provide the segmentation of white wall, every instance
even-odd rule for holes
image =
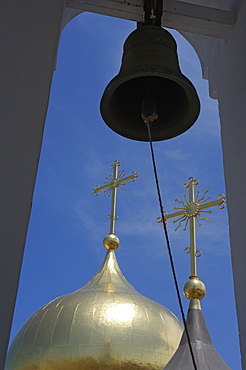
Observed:
[[[246,278],[246,197],[245,189],[246,179],[246,46],[246,2],[241,1],[235,26],[226,41],[198,35],[183,34],[194,47],[198,54],[202,65],[204,76],[209,79],[210,91],[211,97],[218,98],[219,104],[219,111],[221,123],[221,130],[226,190],[228,201],[229,224],[232,260],[236,303],[239,327],[239,333],[242,357],[243,369],[246,369],[246,300],[245,296]],[[218,294],[226,294],[226,286],[225,291]]]
[[[26,234],[31,208],[33,192],[45,118],[59,37],[61,20],[65,0],[15,0],[1,2],[0,23],[1,47],[0,70],[0,136],[1,140],[0,151],[0,223],[1,227],[0,268],[0,321],[1,335],[0,358],[0,369],[4,368],[4,359],[7,346],[12,319]]]
[[[70,12],[63,18],[64,0],[12,0],[2,2],[0,16],[1,41],[0,80],[1,107],[0,126],[0,171],[1,175],[0,188],[0,223],[1,227],[0,272],[0,325],[1,331],[0,370],[4,365],[4,358],[7,346],[27,229],[29,218],[44,124],[61,25],[78,13]],[[245,200],[246,196],[244,191],[246,159],[245,152],[245,141],[246,131],[245,127],[246,109],[245,97],[246,75],[245,71],[246,59],[245,37],[246,33],[246,3],[242,1],[236,25],[226,41],[205,36],[184,34],[196,49],[201,60],[205,77],[209,78],[211,96],[219,98],[219,109],[221,120],[221,126],[230,227],[232,254],[241,344],[243,356],[243,368],[246,369],[246,320],[245,316],[246,308],[244,293],[246,278],[245,263],[246,259],[245,236],[246,231]],[[226,294],[226,290],[218,294]],[[186,28],[182,24],[182,31]]]

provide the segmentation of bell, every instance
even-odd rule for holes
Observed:
[[[124,50],[120,72],[107,86],[102,97],[100,108],[102,117],[107,125],[118,134],[131,139],[141,141],[149,141],[148,131],[146,127],[147,117],[152,117],[151,131],[152,141],[159,141],[171,138],[182,134],[194,124],[200,112],[200,102],[194,86],[181,72],[178,63],[176,42],[170,33],[158,26],[150,25],[138,28],[129,35],[124,45]]]

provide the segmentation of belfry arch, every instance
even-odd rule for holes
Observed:
[[[102,12],[92,0],[86,6],[83,1],[45,0],[37,1],[29,0],[13,1],[2,4],[1,21],[2,47],[1,70],[1,167],[1,262],[1,277],[0,281],[3,302],[1,304],[2,352],[0,362],[3,367],[12,318],[32,200],[43,130],[59,40],[61,30],[69,20],[84,11]],[[243,363],[245,367],[246,338],[245,299],[242,293],[246,282],[244,263],[246,257],[245,246],[245,213],[244,209],[245,199],[244,191],[245,173],[245,126],[244,122],[246,117],[245,98],[246,75],[244,69],[246,59],[245,42],[245,18],[246,6],[243,1],[216,1],[201,0],[197,6],[190,2],[164,1],[164,17],[163,26],[174,28],[181,32],[194,47],[200,59],[204,77],[209,80],[210,95],[219,100],[219,108],[229,215],[233,266]],[[140,21],[142,16],[141,1],[136,0],[124,5],[106,3],[105,14]],[[191,17],[187,23],[183,20]]]

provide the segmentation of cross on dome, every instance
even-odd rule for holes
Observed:
[[[125,176],[124,170],[119,171],[118,167],[122,164],[116,160],[115,160],[113,165],[111,165],[111,169],[113,169],[113,174],[106,178],[105,185],[101,186],[97,185],[92,191],[96,196],[100,191],[104,191],[104,196],[108,196],[112,195],[111,202],[111,213],[107,216],[110,220],[110,231],[108,235],[104,239],[103,243],[106,249],[117,249],[119,245],[119,241],[118,237],[114,235],[115,229],[115,222],[118,218],[116,215],[116,197],[119,192],[124,189],[125,182],[131,180],[133,183],[139,175],[134,170],[130,176]]]
[[[196,196],[195,195],[194,187],[199,184],[199,180],[189,177],[187,182],[184,184],[184,188],[189,189],[189,200],[186,195],[183,196],[185,201],[174,200],[184,205],[181,207],[174,207],[174,209],[179,209],[179,211],[169,214],[164,214],[164,220],[167,221],[167,220],[179,217],[179,218],[173,221],[174,223],[179,222],[179,223],[175,230],[176,232],[180,227],[183,221],[185,224],[184,229],[185,231],[189,222],[190,234],[190,247],[186,248],[185,253],[190,253],[190,272],[191,276],[197,276],[196,258],[202,255],[201,251],[196,251],[196,240],[195,221],[197,221],[198,225],[201,226],[201,220],[205,220],[208,222],[212,221],[202,216],[201,217],[201,213],[210,213],[213,211],[203,211],[216,205],[221,209],[223,209],[226,201],[226,197],[222,194],[219,195],[217,200],[206,202],[208,200],[212,198],[209,196],[205,198],[209,190],[207,188],[202,197],[200,197],[200,190],[198,190]],[[157,218],[157,222],[163,224],[163,220],[162,217]]]

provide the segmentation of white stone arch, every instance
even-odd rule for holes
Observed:
[[[0,63],[1,97],[0,101],[1,107],[0,134],[1,140],[0,153],[0,166],[1,180],[0,184],[1,210],[0,216],[1,230],[0,290],[1,290],[0,322],[2,342],[0,357],[0,368],[4,367],[4,361],[12,318],[30,212],[44,124],[60,33],[65,24],[84,10],[74,8],[84,1],[46,0],[13,0],[2,4],[0,18],[2,55]],[[246,159],[245,152],[246,132],[245,123],[246,117],[245,96],[246,76],[245,21],[246,5],[243,0],[216,1],[216,5],[223,13],[214,13],[215,1],[207,0],[193,1],[193,5],[206,6],[198,14],[211,15],[213,19],[218,15],[219,25],[216,29],[216,21],[211,22],[213,27],[207,29],[209,35],[199,35],[202,31],[199,21],[182,24],[182,15],[172,13],[172,0],[163,2],[168,17],[162,21],[164,26],[178,29],[194,47],[201,61],[204,77],[209,79],[210,96],[218,99],[219,105],[226,185],[227,189],[233,269],[238,313],[243,367],[245,367],[246,337],[246,322],[245,318],[246,304],[243,292],[246,286],[245,259],[246,261],[245,236],[245,196],[244,192]],[[136,13],[133,11],[126,16],[132,20],[141,20],[140,1],[135,0]],[[213,38],[212,28],[221,34],[219,38]],[[230,19],[232,11],[237,11],[234,24]],[[118,16],[126,17],[124,8],[120,8]],[[195,10],[189,5],[187,13]],[[181,1],[181,9],[188,4]],[[206,12],[209,6],[213,7],[211,12]],[[87,3],[93,7],[92,0]],[[225,37],[220,37],[224,31]]]

